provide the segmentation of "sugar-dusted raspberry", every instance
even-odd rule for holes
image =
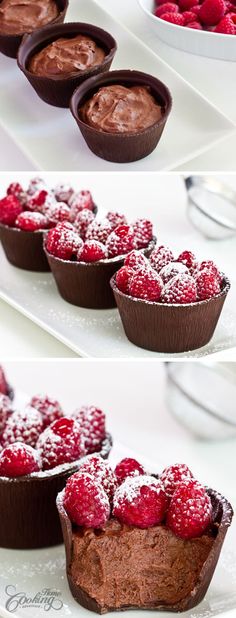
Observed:
[[[39,177],[34,177],[36,178],[32,178],[30,182],[27,190],[27,194],[30,196],[34,195],[37,192],[43,190],[47,190],[46,184],[44,180],[43,179]]]
[[[41,189],[35,193],[28,199],[27,204],[27,208],[28,210],[37,211],[44,205],[47,199],[48,195],[48,191],[45,189]]]
[[[8,419],[2,436],[2,440],[4,447],[15,442],[23,442],[33,447],[35,447],[37,441],[41,433],[43,428],[43,424],[41,414],[35,409],[29,406],[27,406],[24,411],[16,411],[11,414]]]
[[[78,261],[88,262],[86,263],[96,262],[107,257],[107,250],[105,245],[98,241],[94,240],[86,240],[81,248],[78,252],[77,257]]]
[[[151,268],[149,260],[147,259],[143,253],[138,250],[133,250],[125,257],[124,264],[125,266],[130,268],[134,270],[135,271],[146,270]]]
[[[108,257],[113,258],[120,255],[123,255],[136,248],[134,235],[134,231],[132,227],[127,225],[120,225],[112,232],[108,238],[107,243]]]
[[[95,218],[95,216],[93,212],[87,209],[83,209],[77,216],[74,222],[74,226],[79,235],[83,240],[84,241],[86,237],[87,230],[88,228]]]
[[[115,474],[119,485],[123,483],[123,482],[126,478],[131,477],[143,475],[145,474],[145,471],[142,465],[136,460],[132,458],[127,457],[122,460],[116,465],[115,470]]]
[[[46,216],[38,212],[25,211],[19,214],[15,222],[15,226],[20,229],[24,231],[31,231],[31,232],[39,230],[47,229],[49,226],[49,222]]]
[[[5,374],[2,366],[0,364],[0,393],[6,395],[8,394],[9,388]]]
[[[170,263],[163,267],[159,272],[159,274],[162,279],[164,284],[168,283],[174,276],[185,273],[188,274],[188,269],[185,265],[180,262],[170,262]]]
[[[207,493],[205,488],[197,481],[192,479],[181,484],[176,488],[170,503],[167,515],[167,524],[174,534],[184,539],[188,539],[201,536],[206,531],[212,520],[212,506],[210,498]]]
[[[221,287],[217,276],[214,272],[207,269],[203,269],[197,275],[195,279],[197,287],[197,294],[199,300],[205,300],[215,296],[220,293]]]
[[[102,528],[108,520],[110,515],[110,503],[107,495],[100,484],[95,483],[93,478],[88,474],[81,474],[80,471],[70,477],[67,482],[64,493],[63,505],[71,521],[78,526],[83,526],[89,528]]]
[[[117,212],[109,211],[106,216],[112,227],[112,230],[121,225],[127,225],[127,220],[124,214],[119,213]]]
[[[191,11],[192,7],[196,6],[198,4],[198,0],[179,0],[179,6],[180,10],[182,13],[186,11]]]
[[[14,182],[10,184],[7,189],[7,195],[12,195],[16,197],[20,202],[23,207],[26,204],[27,200],[27,195],[23,188],[22,188],[21,184],[17,183],[18,182]]]
[[[107,219],[101,220],[103,221],[98,221],[95,219],[89,226],[87,230],[86,236],[86,240],[96,240],[100,242],[105,245],[109,236],[110,235],[112,231],[112,227],[110,223]]]
[[[182,15],[182,14],[174,12],[170,12],[166,13],[162,13],[162,14],[160,17],[161,19],[176,25],[183,26],[184,24],[184,18]]]
[[[43,424],[43,429],[44,429],[53,422],[58,419],[64,416],[62,408],[60,404],[57,400],[51,398],[47,395],[36,395],[31,398],[29,405],[37,410],[41,413]]]
[[[186,464],[176,464],[166,467],[160,476],[160,479],[163,484],[166,493],[170,498],[173,494],[180,483],[190,480],[194,476]]]
[[[119,290],[125,294],[129,294],[129,283],[134,273],[133,269],[128,267],[129,266],[123,266],[117,271],[116,276],[116,284]]]
[[[14,226],[17,217],[23,210],[22,206],[19,200],[16,196],[12,195],[9,195],[0,200],[0,223],[1,223],[8,226]]]
[[[0,476],[5,476],[11,478],[27,475],[36,472],[40,471],[41,467],[41,461],[40,456],[36,449],[33,448],[27,444],[20,442],[15,442],[15,443],[5,447],[2,451],[0,455]]]
[[[159,301],[161,296],[163,285],[162,281],[159,275],[155,271],[151,271],[145,272],[138,272],[134,274],[129,283],[129,294],[133,297],[149,301]]]
[[[40,436],[37,443],[37,447],[42,458],[42,464],[44,470],[53,468],[61,464],[70,463],[80,458],[85,455],[84,439],[79,424],[76,420],[64,417],[57,420],[47,427]]]
[[[54,193],[56,200],[60,202],[66,203],[68,204],[74,193],[74,189],[72,187],[69,183],[58,183],[54,189]]]
[[[235,35],[236,31],[235,30],[235,25],[233,20],[231,17],[231,15],[225,15],[219,22],[215,28],[214,27],[214,32],[219,33],[231,35]]]
[[[178,13],[179,11],[179,9],[178,5],[171,2],[162,2],[164,3],[159,6],[158,5],[154,11],[154,15],[158,17],[162,17],[160,16],[165,13],[172,13],[170,12]]]
[[[138,250],[139,249],[147,247],[150,241],[152,240],[153,236],[153,226],[152,222],[146,219],[142,218],[143,219],[137,219],[137,220],[133,222],[132,226],[134,231],[135,243],[135,244]]]
[[[46,245],[47,251],[56,257],[66,260],[70,260],[77,255],[78,250],[83,246],[83,242],[76,231],[74,227],[71,223],[67,222],[58,223],[57,226],[48,232],[46,239]]]
[[[80,473],[85,474],[89,474],[93,481],[101,486],[105,492],[108,496],[110,503],[113,499],[113,497],[118,485],[117,484],[117,479],[115,474],[110,466],[107,461],[103,460],[99,455],[89,455],[84,461],[81,465],[79,469]]]
[[[199,13],[199,17],[202,23],[206,26],[213,26],[219,23],[223,16],[224,16],[225,8],[224,0],[204,0],[201,6]]]
[[[46,210],[50,224],[55,225],[60,222],[67,221],[71,220],[70,219],[70,209],[66,203],[62,202],[57,202],[57,203]]]
[[[81,210],[86,209],[93,210],[94,206],[94,203],[90,191],[81,191],[73,194],[69,201],[69,205],[71,208],[71,219],[69,219],[73,222],[76,218],[78,214]]]
[[[217,267],[214,262],[210,260],[207,260],[200,263],[199,263],[197,268],[194,274],[195,277],[195,275],[197,276],[199,272],[200,271],[204,270],[208,270],[212,271],[218,280],[221,285],[223,279],[222,274]]]
[[[106,433],[106,417],[104,412],[100,409],[94,406],[84,406],[79,409],[75,410],[71,417],[78,421],[80,425],[81,431],[83,433],[86,452],[91,453],[97,451],[101,448],[101,444],[105,437]]]
[[[195,20],[196,21],[190,22],[186,25],[188,26],[186,27],[199,30],[203,30],[203,28],[200,22]]]
[[[174,256],[171,250],[167,247],[163,246],[159,246],[159,247],[154,248],[150,256],[150,263],[153,269],[154,268],[158,273],[165,266],[174,260]]]
[[[8,396],[1,393],[0,396],[0,438],[2,433],[5,429],[8,419],[14,411],[12,405],[11,401]]]
[[[191,275],[193,273],[197,265],[197,260],[195,255],[190,251],[188,251],[186,250],[181,253],[177,259],[177,262],[183,263],[190,271]]]
[[[168,502],[162,483],[153,477],[148,475],[142,475],[134,477],[128,477],[119,487],[116,491],[114,497],[113,515],[122,522],[128,525],[134,525],[141,528],[146,528],[153,526],[162,522],[165,515]]]
[[[197,287],[195,279],[189,274],[179,274],[172,278],[165,286],[162,293],[162,302],[170,304],[186,304],[194,302],[197,300]]]

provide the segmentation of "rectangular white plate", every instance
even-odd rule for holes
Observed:
[[[95,24],[111,32],[117,40],[119,48],[112,68],[130,68],[152,73],[167,84],[173,96],[173,109],[158,148],[146,159],[127,165],[120,165],[107,162],[93,155],[87,147],[69,111],[50,106],[41,101],[18,68],[14,60],[1,55],[0,62],[0,122],[21,149],[38,169],[49,170],[67,170],[110,171],[127,169],[136,171],[173,169],[203,152],[234,131],[234,125],[172,69],[137,38],[105,12],[93,0],[70,0],[70,6],[67,15],[66,21],[83,21]]]

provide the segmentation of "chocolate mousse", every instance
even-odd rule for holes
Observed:
[[[87,70],[102,63],[105,57],[105,52],[102,48],[98,46],[92,38],[80,34],[73,37],[61,37],[49,44],[33,56],[29,63],[28,70],[37,75],[47,76],[58,75],[62,76],[69,74],[82,72]]]
[[[153,125],[161,119],[163,112],[162,108],[156,101],[150,91],[149,87],[143,86],[137,86],[127,87],[117,84],[101,87],[79,110],[80,118],[88,125],[100,131],[111,133],[135,133],[143,130]]]
[[[51,22],[59,16],[59,10],[55,0],[2,0],[0,7],[0,32],[6,34],[20,34],[29,33],[36,29],[41,27]]]

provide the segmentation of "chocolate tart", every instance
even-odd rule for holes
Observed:
[[[84,458],[69,464],[65,464],[48,471],[36,473],[30,475],[14,478],[0,477],[0,546],[15,549],[30,549],[50,546],[58,544],[62,542],[62,534],[56,504],[56,496],[65,486],[67,479],[78,470]],[[103,442],[99,453],[104,459],[108,458],[112,445],[112,438],[110,434],[107,434]]]
[[[138,160],[147,156],[155,149],[160,139],[172,106],[172,100],[171,95],[166,85],[156,78],[151,75],[134,70],[119,70],[109,72],[99,76],[88,79],[86,82],[77,88],[72,97],[70,105],[71,111],[86,142],[91,151],[98,156],[106,160],[121,163],[126,163]],[[148,88],[156,101],[162,108],[163,112],[160,120],[151,126],[143,130],[130,133],[110,133],[98,130],[87,124],[81,118],[80,109],[102,86],[118,84],[126,87],[139,86],[143,86]]]
[[[43,240],[45,232],[41,231],[33,231],[35,232],[26,231],[0,224],[0,238],[6,257],[11,264],[19,268],[37,272],[46,272],[50,271],[47,259],[43,250]]]
[[[203,347],[211,340],[218,322],[226,297],[230,288],[230,282],[225,276],[223,280],[222,291],[216,296],[206,300],[184,305],[160,303],[141,300],[122,293],[118,288],[115,281],[114,275],[110,282],[125,332],[129,340],[134,344],[142,348],[157,352],[170,353],[177,353],[190,351]]]
[[[97,262],[89,263],[63,260],[54,256],[48,252],[44,242],[44,248],[47,259],[58,288],[58,290],[63,299],[70,303],[81,307],[95,309],[106,309],[115,307],[115,300],[109,284],[111,278],[122,266],[124,262],[125,256],[101,260]],[[155,246],[156,239],[154,237],[147,247],[141,251],[148,257]]]
[[[111,611],[131,609],[162,610],[177,612],[190,610],[202,601],[210,584],[221,550],[224,539],[233,515],[232,507],[226,499],[212,489],[207,489],[213,508],[213,523],[208,531],[201,537],[185,541],[177,537],[163,524],[146,529],[142,529],[121,524],[114,518],[107,523],[102,530],[86,529],[73,526],[63,506],[63,491],[57,496],[57,503],[63,534],[66,552],[66,565],[68,582],[72,595],[78,603],[88,609],[101,614]]]
[[[23,38],[24,34],[5,34],[0,32],[0,52],[8,56],[13,58],[17,58],[17,54],[18,50]],[[49,24],[58,24],[63,23],[65,18],[68,6],[69,0],[56,0],[58,6],[59,12],[58,16]],[[43,30],[45,27],[47,28],[48,26],[43,26]]]
[[[109,33],[102,29],[90,24],[76,22],[50,26],[45,29],[41,29],[25,36],[19,49],[18,56],[18,65],[40,98],[47,103],[59,107],[68,107],[72,95],[76,87],[83,83],[87,78],[109,70],[117,48],[116,41]],[[36,75],[28,69],[30,59],[38,52],[52,42],[61,37],[66,37],[71,38],[79,34],[86,35],[92,38],[98,46],[104,49],[106,55],[102,63],[84,71],[71,73],[67,76],[63,75],[47,76]]]

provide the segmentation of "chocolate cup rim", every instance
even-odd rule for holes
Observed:
[[[94,71],[101,67],[101,68],[110,61],[112,61],[117,50],[117,43],[113,36],[107,31],[95,25],[85,22],[67,22],[65,23],[58,23],[46,26],[46,28],[38,29],[28,34],[23,35],[22,41],[19,48],[17,56],[17,63],[21,71],[28,77],[32,76],[45,83],[59,83],[66,82],[79,77],[93,76],[93,71]],[[89,36],[93,37],[95,32],[103,44],[104,46],[104,36],[110,38],[110,50],[101,63],[83,71],[70,73],[67,75],[54,75],[56,76],[38,75],[30,71],[26,66],[29,58],[29,54],[33,55],[33,50],[40,44],[39,40],[28,52],[23,62],[20,58],[21,54],[23,53],[25,44],[28,42],[29,38],[33,39],[41,33],[43,37],[41,43],[45,43],[45,48],[49,37],[51,42],[56,41],[64,32],[68,33],[78,29],[78,35],[81,28],[86,27],[89,32],[89,28],[94,32]],[[52,35],[54,30],[59,30],[55,38],[51,40]]]
[[[173,99],[170,91],[166,84],[154,76],[150,74],[133,69],[120,69],[118,70],[108,71],[93,77],[89,78],[75,89],[70,101],[70,110],[79,127],[87,128],[98,136],[104,135],[111,136],[116,140],[142,136],[159,127],[165,124],[171,111],[173,103]],[[148,78],[146,84],[151,79],[155,85],[164,88],[167,103],[165,111],[162,114],[160,119],[151,125],[142,130],[122,133],[116,133],[105,131],[101,131],[90,125],[82,120],[79,115],[79,105],[82,98],[97,85],[99,87],[107,85],[107,78],[109,83],[120,84],[122,80],[133,81],[134,85],[138,85],[139,80],[143,80],[144,77]]]
[[[228,278],[223,274],[224,288],[216,295],[210,298],[204,300],[200,300],[190,303],[180,304],[182,303],[166,303],[151,301],[133,297],[120,291],[116,284],[115,279],[116,275],[113,275],[110,281],[110,285],[114,294],[114,292],[124,298],[128,299],[128,301],[133,302],[140,304],[144,306],[147,305],[155,307],[165,307],[167,310],[170,309],[173,311],[173,309],[180,310],[185,307],[197,307],[208,304],[222,297],[226,297],[230,289],[231,284]]]
[[[42,482],[49,479],[54,479],[63,476],[68,476],[69,473],[72,474],[78,470],[78,468],[81,464],[89,455],[84,455],[84,456],[72,462],[64,464],[61,464],[52,469],[32,473],[27,475],[16,477],[10,477],[0,476],[0,483],[12,483],[19,483]],[[99,455],[104,456],[101,454],[109,455],[111,449],[113,444],[113,440],[112,435],[107,431],[105,437],[102,442],[100,450],[95,452],[94,455]]]
[[[64,3],[64,7],[63,9],[59,11],[59,13],[56,18],[43,26],[36,28],[31,32],[35,32],[39,30],[42,30],[52,25],[58,25],[58,21],[61,17],[65,15],[68,9],[69,4],[69,0],[62,0]],[[31,34],[31,33],[24,32],[26,33],[13,33],[15,34],[4,33],[0,31],[0,38],[5,38],[6,41],[12,41],[15,39],[20,39],[22,40],[24,36],[27,36]],[[20,47],[21,43],[19,43]]]

